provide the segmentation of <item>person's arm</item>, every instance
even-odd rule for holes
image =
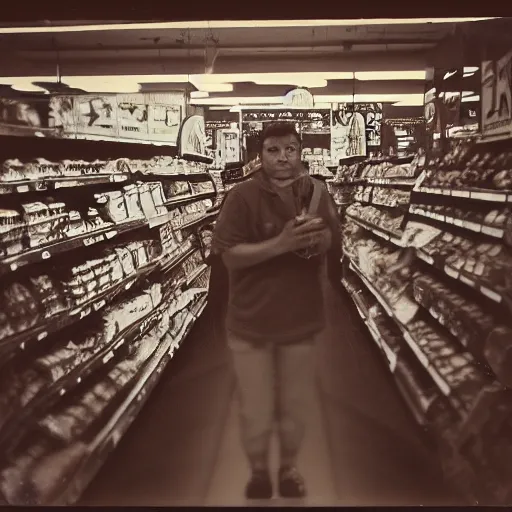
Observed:
[[[214,233],[214,237],[212,247],[215,252],[222,255],[222,259],[227,268],[236,269],[251,267],[286,253],[304,248],[309,245],[311,236],[322,227],[310,222],[300,225],[296,225],[295,219],[290,220],[279,235],[268,240],[260,242],[251,242],[251,226],[248,205],[235,188],[230,191],[221,210]]]
[[[237,245],[223,253],[222,258],[224,263],[228,268],[237,269],[250,267],[259,264],[283,254],[283,251],[278,237],[273,238],[259,243],[245,243]]]

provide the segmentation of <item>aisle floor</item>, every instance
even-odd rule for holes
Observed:
[[[213,473],[209,491],[205,501],[205,506],[239,506],[256,504],[260,506],[330,506],[339,505],[332,476],[332,472],[325,427],[319,402],[319,395],[309,408],[310,412],[303,448],[298,463],[298,467],[305,478],[308,492],[306,500],[290,500],[275,498],[269,501],[254,503],[247,501],[242,494],[250,474],[246,459],[241,447],[239,425],[236,399],[232,403],[215,469]],[[271,467],[274,471],[279,465],[277,440],[273,438],[271,453]]]

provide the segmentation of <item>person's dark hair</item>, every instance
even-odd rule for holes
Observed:
[[[286,122],[274,122],[265,127],[260,135],[259,148],[260,154],[263,148],[263,144],[266,139],[273,137],[285,137],[291,135],[295,137],[301,145],[301,140],[300,136],[297,131],[294,123]]]

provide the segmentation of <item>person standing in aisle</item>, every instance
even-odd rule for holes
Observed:
[[[226,321],[228,344],[232,352],[239,396],[242,443],[253,473],[245,489],[246,499],[269,499],[274,495],[268,464],[270,440],[276,423],[280,442],[279,494],[286,498],[300,498],[306,495],[305,482],[295,466],[304,434],[304,427],[308,412],[307,396],[311,394],[314,386],[312,358],[315,337],[324,327],[322,275],[328,251],[336,264],[328,266],[332,277],[337,282],[341,244],[334,203],[323,184],[309,176],[301,164],[301,138],[292,124],[281,122],[270,125],[263,131],[260,142],[261,168],[246,181],[233,188],[226,197],[216,224],[212,250],[222,258],[229,275],[229,302]]]

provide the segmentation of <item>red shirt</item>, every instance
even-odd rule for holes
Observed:
[[[324,310],[320,272],[326,256],[318,256],[306,259],[290,252],[249,268],[228,270],[229,278],[229,301],[226,323],[227,329],[240,338],[255,342],[275,342],[279,343],[300,342],[312,337],[324,328]],[[272,187],[263,172],[256,172],[252,178],[234,187],[228,194],[217,221],[214,234],[213,250],[218,253],[243,243],[258,243],[277,236],[282,230],[285,224],[300,213],[301,200],[286,200],[286,194],[278,194]],[[338,225],[330,196],[324,186],[318,212],[333,230],[333,247],[340,246]],[[294,196],[308,203],[312,194],[312,178],[307,176],[294,185]]]

